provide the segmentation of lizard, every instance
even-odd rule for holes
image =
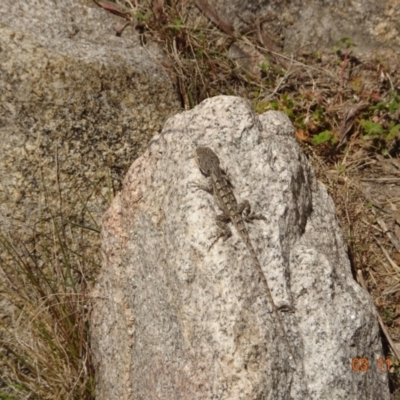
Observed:
[[[225,241],[232,233],[226,222],[231,221],[246,246],[257,269],[266,291],[271,306],[282,331],[285,340],[294,362],[296,360],[277,308],[273,300],[269,286],[253,246],[250,239],[249,233],[244,221],[255,219],[265,219],[265,217],[251,213],[249,201],[245,201],[239,204],[238,203],[232,189],[232,185],[225,172],[220,166],[220,161],[217,155],[209,147],[197,147],[195,154],[195,161],[203,175],[209,179],[209,186],[196,185],[198,188],[206,191],[213,195],[219,207],[223,213],[215,218],[220,231],[210,248],[221,236],[225,236]]]

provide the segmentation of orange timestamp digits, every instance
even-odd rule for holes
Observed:
[[[352,361],[352,370],[355,371],[360,372],[358,371],[364,372],[368,370],[369,368],[369,362],[367,358],[363,357],[364,358],[353,358]],[[377,361],[379,370],[381,371],[386,370],[390,370],[391,366],[390,359],[382,360],[384,359],[380,358]],[[386,365],[386,368],[384,368],[384,365]]]

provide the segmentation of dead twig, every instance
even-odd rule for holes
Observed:
[[[209,4],[207,0],[195,0],[195,4],[211,22],[215,24],[220,30],[228,35],[232,35],[234,32],[233,25],[228,22],[221,17],[219,15],[212,5]]]

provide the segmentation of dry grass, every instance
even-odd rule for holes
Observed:
[[[258,112],[275,109],[284,111],[294,123],[299,141],[315,168],[319,179],[327,186],[336,203],[338,216],[348,244],[355,277],[360,273],[393,339],[400,341],[399,271],[396,248],[378,221],[392,215],[388,207],[397,209],[397,198],[388,192],[383,200],[370,195],[362,180],[381,171],[382,159],[389,160],[398,157],[400,122],[399,68],[397,62],[380,58],[360,60],[351,53],[353,44],[347,39],[339,42],[337,49],[328,49],[325,54],[302,51],[289,57],[279,53],[279,46],[258,23],[248,24],[244,32],[235,36],[229,22],[205,6],[205,1],[196,1],[198,8],[190,1],[156,1],[143,3],[125,0],[109,1],[95,0],[101,7],[120,16],[125,25],[119,28],[117,34],[124,34],[123,29],[134,29],[140,34],[144,47],[147,42],[155,41],[163,48],[167,61],[163,66],[175,83],[184,108],[193,107],[207,97],[223,94],[247,97]],[[87,289],[90,284],[99,239],[97,233],[49,216],[50,223],[32,232],[32,242],[24,245],[14,238],[1,238],[2,247],[7,250],[7,258],[1,260],[3,289],[6,293],[10,312],[2,321],[0,362],[4,371],[0,378],[3,388],[0,399],[42,399],[94,398],[94,385],[87,326],[88,308]],[[390,377],[394,394],[399,392],[399,362],[393,357]],[[81,246],[91,241],[92,253]]]
[[[91,276],[97,267],[90,259],[84,256],[85,252],[82,248],[82,235],[85,243],[91,235],[91,243],[98,247],[98,232],[93,234],[79,227],[64,223],[51,217],[48,219],[44,218],[40,227],[32,233],[32,241],[27,245],[14,238],[0,236],[0,244],[1,248],[0,271],[1,278],[0,291],[4,297],[2,302],[5,312],[0,325],[0,362],[2,373],[0,379],[0,398],[9,399],[94,399],[94,375],[89,344],[89,327],[88,323],[89,303],[87,291]]]

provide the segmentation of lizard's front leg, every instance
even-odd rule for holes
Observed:
[[[197,182],[192,182],[190,185],[198,190],[202,190],[212,195],[214,194],[214,192],[212,183],[211,178],[208,177],[207,180],[207,185]]]
[[[249,223],[252,223],[254,219],[259,219],[267,221],[266,217],[260,214],[255,214],[255,213],[251,211],[251,207],[249,202],[247,199],[238,205],[238,213],[242,214],[244,220]]]

